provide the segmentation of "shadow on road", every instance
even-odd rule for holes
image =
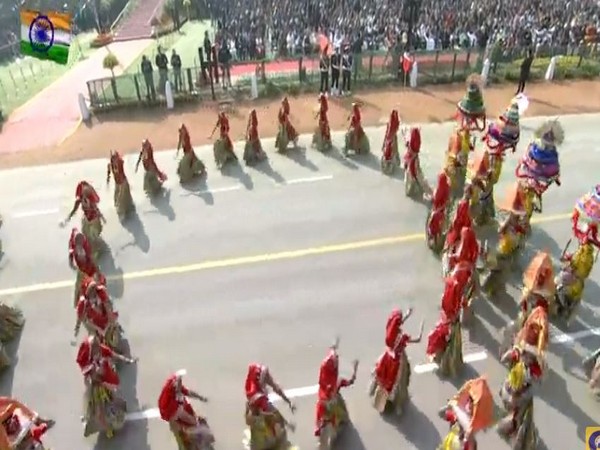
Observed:
[[[117,267],[112,250],[109,247],[102,255],[99,261],[99,265],[100,271],[107,277],[107,286],[109,293],[112,298],[123,298],[124,292],[123,270],[119,267]]]
[[[342,432],[336,440],[334,447],[346,450],[366,450],[367,448],[364,443],[358,431],[351,422],[344,428]]]
[[[174,210],[170,204],[171,191],[167,189],[163,189],[161,193],[155,196],[150,198],[150,203],[155,207],[158,212],[168,218],[169,221],[175,221],[176,214]]]
[[[251,167],[253,169],[267,176],[272,179],[275,183],[280,184],[284,184],[286,180],[280,173],[272,168],[268,159],[267,159]]]
[[[214,197],[210,191],[206,183],[206,176],[197,177],[190,182],[183,184],[179,184],[185,192],[182,196],[195,196],[201,198],[205,203],[205,204],[210,206],[214,205]]]
[[[282,155],[289,159],[297,164],[310,170],[314,172],[319,171],[319,168],[313,162],[308,159],[306,155],[306,151],[307,151],[305,147],[299,147],[292,149],[288,150]]]
[[[12,341],[3,344],[6,355],[10,359],[10,364],[0,375],[0,394],[4,396],[11,396],[12,394],[15,371],[19,361],[18,351],[20,342],[25,326],[28,326],[26,321],[23,328],[15,337]]]
[[[396,428],[400,434],[404,436],[407,441],[413,444],[413,448],[424,449],[432,449],[437,448],[441,441],[441,437],[436,427],[426,415],[412,402],[408,400],[404,413],[400,418],[393,415],[384,415],[383,420]]]
[[[371,153],[363,155],[357,154],[359,155],[351,155],[351,160],[356,163],[366,168],[370,169],[374,171],[381,172],[381,164],[378,157]]]
[[[338,148],[334,146],[331,150],[327,152],[323,152],[323,155],[333,160],[335,160],[342,164],[345,167],[354,170],[356,170],[360,167],[352,161],[347,158],[343,156]]]
[[[141,220],[136,210],[129,215],[129,217],[122,222],[123,227],[133,236],[133,242],[123,245],[121,249],[131,246],[137,246],[142,252],[147,253],[150,248],[150,241],[148,236],[145,231],[143,223]]]
[[[225,165],[221,170],[222,175],[226,177],[234,178],[238,179],[241,184],[248,190],[253,190],[254,186],[253,182],[250,176],[246,173],[241,165],[237,162],[232,162]]]

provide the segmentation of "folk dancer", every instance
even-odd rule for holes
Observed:
[[[527,216],[525,206],[525,196],[521,184],[517,181],[509,191],[505,201],[499,205],[499,209],[508,213],[507,217],[499,226],[498,230],[499,236],[496,251],[490,251],[486,242],[484,246],[485,250],[483,255],[484,273],[481,283],[482,290],[490,297],[505,290],[507,272],[514,267],[520,250],[527,234]]]
[[[450,424],[450,429],[437,450],[477,450],[476,436],[478,432],[486,430],[494,424],[494,400],[485,377],[480,377],[466,382],[457,393],[439,412],[440,417]]]
[[[339,357],[337,351],[340,341],[336,341],[321,364],[319,372],[319,383],[318,397],[316,405],[316,415],[315,434],[321,447],[327,448],[331,448],[331,443],[334,442],[343,425],[350,421],[347,408],[344,400],[341,394],[340,389],[353,385],[356,379],[356,374],[359,362],[355,360],[353,364],[353,375],[348,379],[339,377]]]
[[[386,349],[377,361],[373,370],[370,392],[374,406],[379,413],[384,413],[387,408],[391,406],[395,414],[399,416],[403,413],[404,406],[409,395],[408,391],[410,380],[411,367],[406,352],[407,344],[420,343],[424,327],[422,322],[419,336],[414,338],[402,331],[402,326],[412,313],[411,309],[405,315],[398,309],[392,311],[387,321],[385,339]]]
[[[453,268],[454,259],[451,258],[456,252],[460,243],[462,229],[466,227],[468,228],[472,228],[472,219],[470,213],[469,203],[470,203],[468,196],[458,201],[452,221],[447,231],[446,237],[444,242],[442,258],[442,272],[444,276],[448,276]]]
[[[89,334],[97,335],[102,338],[103,342],[115,350],[120,347],[122,330],[118,322],[118,314],[114,309],[106,288],[105,286],[99,284],[88,278],[85,282],[84,293],[79,299],[76,306],[76,324],[74,330],[74,335],[76,338],[79,333],[82,323]]]
[[[494,188],[494,183],[492,179],[493,174],[490,165],[490,154],[486,151],[477,154],[470,165],[469,169],[468,182],[472,188],[470,199],[470,207],[473,220],[477,226],[483,226],[493,221],[495,217]]]
[[[507,152],[515,153],[518,144],[520,139],[519,108],[517,101],[513,100],[510,105],[497,121],[490,124],[483,139],[490,157],[490,162],[492,173],[491,180],[494,185],[498,182],[501,175],[504,159]]]
[[[459,197],[463,194],[469,154],[474,148],[471,137],[471,133],[475,131],[484,131],[486,124],[486,111],[482,95],[481,80],[477,75],[471,75],[467,80],[467,91],[464,97],[457,104],[457,126],[449,140],[446,156],[445,168],[450,178],[454,196]]]
[[[84,377],[85,387],[85,409],[83,418],[84,424],[84,438],[101,431],[110,438],[125,425],[126,403],[118,393],[120,379],[115,366],[116,360],[131,364],[137,363],[137,358],[128,358],[115,352],[108,346],[102,343],[99,337],[92,335],[80,344],[76,360]]]
[[[528,189],[526,189],[528,208],[529,220],[534,209],[541,213],[542,211],[542,197],[546,190],[554,183],[560,186],[560,166],[558,150],[558,146],[563,143],[565,136],[564,129],[557,120],[544,122],[535,132],[534,135],[535,139],[529,144],[527,151],[517,166],[515,172],[517,179],[521,181]],[[535,205],[536,199],[540,204]]]
[[[233,144],[229,135],[230,129],[229,120],[225,112],[219,112],[218,119],[212,132],[209,138],[212,138],[217,129],[219,130],[219,137],[215,142],[213,146],[214,159],[216,165],[219,170],[223,168],[228,161],[237,161],[238,159],[234,151]]]
[[[381,161],[381,168],[382,172],[389,175],[393,173],[396,167],[400,165],[400,158],[398,148],[398,140],[397,136],[400,126],[400,119],[397,110],[393,109],[391,113],[387,126],[384,138]]]
[[[2,396],[0,399],[0,432],[0,448],[10,450],[10,449],[33,448],[43,448],[42,438],[45,433],[55,425],[55,421],[50,419],[44,418],[21,402],[13,398]]]
[[[347,156],[350,152],[354,152],[356,154],[368,154],[370,151],[370,145],[368,137],[363,129],[360,109],[360,105],[354,102],[352,105],[352,112],[348,118],[350,124],[345,136],[345,144],[343,152]]]
[[[97,193],[91,184],[86,181],[80,181],[76,188],[74,205],[67,217],[60,225],[64,227],[68,221],[70,221],[80,207],[83,213],[81,230],[88,240],[92,249],[94,260],[98,259],[102,245],[101,236],[103,225],[106,221],[98,206],[100,199]]]
[[[537,307],[531,313],[517,337],[514,347],[506,352],[500,361],[509,367],[509,373],[500,390],[500,396],[503,402],[506,415],[498,425],[498,433],[511,443],[514,450],[533,450],[537,448],[538,442],[538,433],[534,421],[533,401],[534,397],[534,387],[540,383],[543,377],[545,364],[544,355],[548,342],[548,330],[549,326],[546,311],[543,307]]]
[[[196,154],[192,146],[189,132],[186,126],[182,123],[179,128],[178,133],[178,143],[175,157],[177,157],[181,148],[183,151],[183,155],[179,162],[177,172],[181,184],[187,183],[196,177],[206,175],[206,168],[203,162]]]
[[[576,204],[572,217],[572,226],[573,234],[579,243],[575,252],[568,254],[569,240],[561,258],[561,269],[556,279],[557,290],[558,314],[569,323],[574,317],[581,302],[586,281],[592,271],[596,258],[597,251],[600,251],[600,241],[598,237],[598,225],[600,221],[600,184],[592,190],[593,191],[580,198]]]
[[[248,120],[246,134],[246,140],[243,158],[247,165],[253,165],[265,160],[267,156],[262,147],[258,131],[258,122],[256,110],[252,109],[249,115]]]
[[[113,177],[115,185],[113,199],[115,208],[116,208],[118,217],[122,220],[126,218],[127,214],[134,209],[134,205],[127,176],[126,177],[124,166],[124,161],[120,154],[116,151],[111,150],[109,163],[107,165],[107,186],[110,182],[111,176]]]
[[[424,176],[421,167],[419,154],[421,147],[421,137],[420,128],[416,127],[411,127],[407,139],[405,135],[405,146],[406,150],[403,158],[404,174],[405,194],[409,197],[426,197],[431,195],[432,190]]]
[[[188,398],[196,399],[202,402],[208,402],[207,398],[189,389],[183,385],[182,381],[185,371],[181,370],[168,377],[163,386],[158,399],[158,407],[161,419],[168,423],[171,431],[174,436],[180,450],[187,450],[202,449],[213,444],[215,440],[214,436],[205,418],[196,414]]]
[[[278,113],[278,132],[276,138],[275,146],[278,152],[283,153],[288,148],[289,142],[293,143],[294,147],[297,147],[298,143],[298,134],[290,121],[290,104],[286,96],[281,102],[281,106]]]
[[[88,277],[95,280],[103,285],[106,284],[106,279],[103,274],[99,271],[98,267],[94,260],[90,243],[84,234],[80,232],[77,228],[73,228],[69,241],[69,263],[71,267],[77,271],[74,293],[74,304],[76,305],[79,298],[83,294],[82,287],[84,279]]]
[[[448,377],[456,377],[459,373],[464,365],[462,343],[462,330],[460,317],[461,313],[462,299],[462,294],[459,283],[454,277],[447,277],[444,281],[444,290],[441,301],[441,310],[440,317],[433,330],[429,333],[426,353],[429,359],[438,365],[438,372],[441,376]]]
[[[445,239],[446,217],[451,195],[450,186],[450,181],[444,170],[438,174],[437,184],[432,195],[431,207],[428,216],[426,226],[426,237],[428,247],[437,254],[442,251]]]
[[[450,276],[457,281],[462,297],[461,299],[462,307],[463,320],[470,316],[472,312],[472,301],[478,289],[478,280],[477,263],[480,251],[480,247],[473,227],[462,227],[461,233],[460,242],[454,254],[449,255],[451,269]]]
[[[329,122],[327,113],[329,108],[327,96],[324,94],[320,94],[318,98],[318,111],[314,118],[318,118],[318,125],[313,135],[312,145],[320,151],[324,152],[332,149],[332,145]]]
[[[267,366],[257,363],[251,363],[248,368],[245,384],[246,404],[245,417],[248,428],[246,434],[247,448],[262,450],[277,448],[288,443],[286,428],[294,429],[293,425],[286,420],[278,409],[269,401],[269,388],[286,402],[292,412],[295,412],[295,407],[284,391],[275,380]]]
[[[151,197],[154,197],[162,191],[163,185],[167,178],[166,174],[160,171],[155,161],[154,152],[152,145],[148,139],[144,139],[138,159],[135,168],[135,172],[137,173],[141,162],[144,169],[144,180],[143,187],[146,194]]]

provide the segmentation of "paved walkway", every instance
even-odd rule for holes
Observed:
[[[2,128],[0,136],[0,153],[12,153],[42,146],[49,147],[57,145],[76,130],[80,123],[80,113],[77,98],[79,93],[83,93],[87,98],[87,91],[86,80],[110,76],[110,72],[102,68],[102,61],[108,51],[106,47],[95,52],[87,59],[79,63],[71,70],[58,80],[49,86],[12,114]],[[111,44],[110,49],[118,58],[122,67],[128,67],[152,41],[148,40],[141,40]]]

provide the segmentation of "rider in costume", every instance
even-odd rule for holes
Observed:
[[[136,174],[138,170],[141,162],[144,169],[144,181],[143,186],[145,193],[151,197],[156,196],[163,189],[163,183],[167,180],[167,176],[159,170],[154,158],[154,151],[152,145],[148,139],[144,139],[138,159],[135,168]]]
[[[499,205],[499,209],[508,213],[507,217],[499,226],[498,256],[505,258],[509,258],[515,255],[517,251],[521,246],[526,235],[529,224],[527,218],[525,200],[525,194],[520,184],[517,181],[513,186],[503,204]]]
[[[287,444],[286,428],[290,426],[279,410],[273,404],[269,399],[269,388],[287,403],[293,414],[295,407],[284,391],[272,376],[267,366],[256,363],[251,363],[248,368],[245,384],[246,402],[245,418],[249,429],[249,447],[254,450],[266,450],[280,447],[276,445]]]
[[[539,251],[523,273],[523,287],[521,299],[520,298],[519,327],[523,326],[531,312],[536,307],[542,307],[548,314],[553,315],[556,309],[555,298],[556,289],[555,289],[553,265],[551,256],[548,253]]]
[[[278,113],[278,121],[279,125],[275,145],[277,151],[282,152],[287,149],[289,142],[292,142],[296,148],[298,141],[298,134],[290,121],[290,104],[286,96],[281,102],[281,106]]]
[[[252,109],[249,115],[248,120],[246,134],[246,140],[243,158],[247,165],[253,165],[262,161],[268,157],[263,150],[258,131],[258,122],[256,110]]]
[[[192,146],[189,132],[186,126],[182,123],[179,128],[178,133],[178,142],[176,156],[177,157],[181,148],[183,151],[183,156],[179,162],[177,172],[181,183],[186,183],[191,181],[194,177],[206,175],[206,167],[202,160],[198,158]]]
[[[85,277],[92,278],[102,284],[106,284],[106,279],[99,270],[94,260],[90,243],[84,234],[75,228],[73,228],[69,241],[69,263],[72,268],[76,269],[77,273],[74,292],[75,296],[74,301],[76,305],[79,298],[82,293],[82,284]]]
[[[498,433],[511,442],[513,450],[536,450],[538,442],[538,433],[534,421],[533,402],[534,386],[541,382],[545,365],[543,356],[548,343],[548,330],[549,326],[546,311],[543,307],[538,307],[533,310],[516,338],[515,346],[501,357],[501,361],[509,367],[509,373],[500,391],[500,396],[507,414],[498,425]]]
[[[455,197],[459,197],[463,194],[469,154],[474,149],[471,139],[471,132],[476,131],[484,131],[486,124],[486,112],[481,89],[481,80],[479,76],[475,75],[471,75],[467,80],[467,91],[462,100],[457,103],[457,126],[449,140],[446,156],[445,168],[451,180],[451,184],[453,191]]]
[[[484,376],[466,382],[457,393],[439,412],[440,417],[449,423],[450,429],[437,450],[477,450],[476,434],[487,429],[493,425],[494,419],[494,401],[489,386]]]
[[[432,195],[432,202],[427,221],[426,226],[427,246],[437,254],[442,251],[445,238],[444,234],[446,222],[446,216],[448,207],[450,200],[450,181],[444,170],[438,174],[437,183]]]
[[[495,218],[494,187],[494,182],[492,181],[493,173],[490,166],[490,154],[486,151],[481,152],[476,155],[469,167],[469,183],[472,187],[472,193],[470,197],[471,203],[471,215],[477,227],[486,225]]]
[[[211,139],[218,128],[219,132],[219,137],[213,145],[213,150],[215,162],[218,169],[222,169],[228,161],[237,161],[237,157],[234,151],[233,143],[229,135],[230,127],[229,120],[225,112],[219,112],[218,119],[210,136]]]
[[[74,205],[67,217],[61,224],[63,227],[75,214],[81,205],[81,207],[83,213],[81,230],[87,238],[91,245],[95,261],[98,257],[101,249],[101,235],[105,219],[98,207],[100,199],[97,193],[91,184],[86,181],[80,181],[76,188]]]
[[[542,210],[542,196],[551,184],[555,183],[560,186],[560,168],[559,157],[557,147],[563,143],[565,135],[563,128],[557,120],[552,120],[544,123],[535,131],[534,135],[535,139],[530,143],[526,152],[519,163],[515,171],[516,176],[524,185],[527,189],[526,192],[528,196],[528,206],[531,202],[531,207],[527,207],[530,218],[534,208],[540,213]],[[540,205],[534,206],[536,199]]]
[[[100,339],[92,335],[81,343],[76,358],[77,363],[83,375],[86,388],[84,397],[85,403],[84,424],[85,422],[84,436],[86,437],[97,432],[104,432],[109,438],[113,436],[115,431],[121,430],[125,422],[126,402],[117,393],[120,381],[115,365],[116,360],[131,364],[135,363],[137,359],[128,358],[115,352],[108,346],[102,343]]]
[[[413,311],[409,310],[405,316],[400,310],[393,310],[387,321],[385,338],[386,348],[377,361],[373,371],[370,392],[375,407],[380,413],[384,413],[388,405],[392,406],[395,414],[399,416],[403,413],[404,405],[409,396],[408,389],[410,381],[410,363],[406,354],[407,344],[418,343],[422,340],[423,324],[421,324],[420,334],[416,339],[403,332],[402,327]]]
[[[440,317],[435,327],[429,334],[426,355],[438,365],[438,371],[440,375],[454,377],[458,375],[463,365],[462,336],[460,315],[462,294],[458,281],[452,277],[447,277],[444,282],[444,290],[441,301],[441,308]]]
[[[318,118],[318,126],[313,135],[312,145],[322,152],[331,150],[332,146],[330,127],[327,113],[329,108],[328,101],[326,94],[321,93],[318,98],[319,105],[318,106],[318,111],[314,118]]]
[[[497,121],[489,125],[487,132],[483,138],[485,144],[490,155],[490,161],[492,173],[491,180],[494,185],[498,182],[501,174],[504,160],[507,151],[515,152],[520,139],[519,108],[517,102],[513,100],[510,105]]]
[[[314,434],[320,439],[325,437],[323,433],[326,427],[331,427],[333,434],[337,434],[341,426],[349,421],[349,417],[345,402],[340,392],[341,388],[347,387],[353,385],[356,379],[356,374],[358,365],[358,361],[354,361],[354,368],[353,373],[350,379],[340,378],[339,373],[339,357],[337,352],[338,342],[336,342],[330,349],[327,355],[320,365],[318,398],[316,404],[316,421]]]
[[[384,138],[381,161],[382,172],[388,174],[393,173],[396,167],[400,165],[400,160],[398,148],[398,140],[397,136],[400,126],[400,119],[397,110],[393,109],[391,113],[387,126]]]
[[[124,165],[124,161],[120,154],[116,151],[111,151],[110,158],[107,168],[107,186],[110,182],[111,174],[115,182],[113,201],[119,217],[122,221],[126,217],[128,213],[134,209],[133,199],[132,199],[129,182],[125,173]]]
[[[182,382],[182,378],[186,371],[179,371],[167,378],[160,393],[158,401],[158,407],[161,419],[169,423],[170,429],[175,437],[179,450],[192,450],[198,448],[193,445],[198,441],[208,445],[213,444],[215,440],[213,435],[209,428],[205,418],[197,415],[187,398],[197,399],[202,402],[208,402],[207,398],[185,387]]]
[[[405,141],[406,152],[403,157],[405,184],[405,193],[409,196],[430,196],[432,191],[428,183],[423,174],[420,162],[419,154],[421,147],[421,135],[420,128],[416,127],[410,127],[409,136]]]
[[[4,449],[8,450],[26,448],[21,446],[26,442],[34,446],[33,448],[44,448],[41,439],[46,432],[56,424],[53,420],[44,418],[24,404],[13,398],[1,396],[0,399],[0,425],[0,449]],[[23,428],[30,426],[29,431],[24,437],[20,439]],[[18,440],[21,444],[16,444]],[[30,441],[25,440],[29,437]],[[27,445],[27,449],[31,448]]]
[[[367,136],[363,129],[360,109],[360,105],[357,103],[352,103],[352,111],[348,119],[350,122],[349,128],[345,136],[344,154],[347,154],[351,151],[357,154],[366,154],[370,152],[370,144]]]

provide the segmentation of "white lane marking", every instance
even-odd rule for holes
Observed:
[[[11,217],[18,219],[33,217],[37,216],[57,214],[59,213],[59,208],[53,208],[51,209],[44,209],[28,211],[19,212],[11,214]]]
[[[551,342],[557,344],[571,344],[576,341],[595,335],[600,335],[600,328],[592,328],[594,329],[584,330],[568,334],[555,330],[556,335],[551,338]],[[319,385],[313,385],[286,390],[285,393],[288,398],[301,398],[318,394]],[[146,420],[159,418],[160,414],[157,408],[154,408],[137,412],[133,412],[126,415],[126,420],[131,421]],[[482,351],[465,355],[463,359],[465,363],[472,363],[485,360],[488,356],[487,352]],[[415,366],[413,370],[414,374],[423,374],[432,372],[437,369],[437,364],[433,363],[428,363]],[[269,400],[272,402],[282,401],[280,397],[274,393],[269,393]]]
[[[230,192],[240,190],[245,186],[241,185],[236,185],[227,187],[201,190],[196,193],[200,195],[205,194],[213,194],[217,193]]]
[[[322,176],[318,176],[301,178],[286,180],[282,182],[272,181],[276,185],[288,185],[308,183],[315,182],[331,180],[333,179],[333,175],[324,175]]]

